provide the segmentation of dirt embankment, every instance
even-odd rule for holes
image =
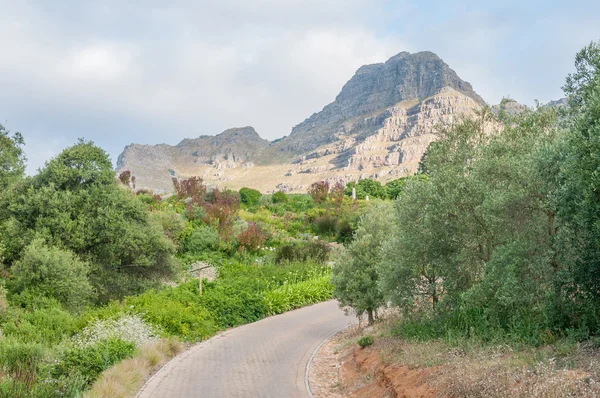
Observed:
[[[360,331],[354,328],[337,335],[323,345],[313,360],[310,371],[309,379],[312,393],[316,398],[340,398],[344,397],[355,398],[426,398],[439,396],[437,390],[427,384],[427,379],[435,368],[412,368],[408,366],[391,364],[383,360],[379,347],[367,347],[363,349],[354,343]]]
[[[544,347],[525,347],[517,348],[505,345],[493,346],[467,341],[461,346],[447,344],[442,341],[416,342],[405,341],[386,333],[386,326],[377,325],[373,328],[361,329],[357,327],[344,331],[325,343],[315,357],[310,370],[309,380],[313,396],[320,398],[397,398],[461,397],[488,398],[539,397],[556,398],[600,396],[600,339],[581,343],[564,340]],[[375,343],[363,349],[358,346],[357,341],[363,334],[374,337]]]

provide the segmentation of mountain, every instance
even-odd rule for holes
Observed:
[[[410,53],[402,52],[383,63],[362,66],[344,86],[334,101],[293,128],[288,136],[270,143],[262,138],[250,127],[231,129],[217,135],[184,140],[176,146],[162,145],[151,146],[134,144],[127,146],[118,159],[117,171],[130,170],[135,175],[138,188],[148,188],[156,190],[171,190],[171,177],[185,178],[194,175],[203,177],[208,184],[237,189],[245,185],[267,192],[277,190],[304,192],[312,182],[323,180],[347,182],[361,178],[373,178],[385,181],[414,172],[421,157],[430,143],[436,139],[436,127],[442,124],[449,125],[464,115],[471,115],[486,104],[469,83],[463,80],[436,54],[429,52]]]

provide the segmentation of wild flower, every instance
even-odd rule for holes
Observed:
[[[80,347],[86,347],[98,343],[99,341],[116,338],[133,343],[138,347],[145,343],[158,340],[159,331],[153,326],[148,324],[139,315],[128,315],[121,317],[102,320],[98,320],[85,327],[82,331],[73,337],[73,345]]]

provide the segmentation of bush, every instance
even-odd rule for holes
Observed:
[[[313,223],[314,229],[317,234],[322,235],[331,236],[336,234],[337,226],[337,218],[332,216],[326,215],[321,217],[316,218]]]
[[[278,314],[308,305],[313,304],[331,299],[333,292],[333,285],[330,284],[331,275],[325,275],[323,276],[292,284],[286,284],[265,293],[265,300],[267,308],[267,315],[273,315]]]
[[[254,286],[245,278],[238,278],[227,282],[205,282],[201,302],[214,316],[218,326],[223,329],[257,321],[263,318],[266,313],[266,305],[259,290]]]
[[[319,241],[312,241],[298,244],[285,245],[277,250],[275,261],[280,264],[286,262],[288,263],[293,262],[305,262],[310,260],[317,263],[322,264],[328,261],[330,250],[326,243]]]
[[[354,230],[348,220],[342,220],[337,223],[336,232],[337,230],[337,241],[340,243],[349,243],[353,238]]]
[[[360,347],[364,348],[373,344],[374,342],[374,340],[372,336],[364,336],[360,338],[359,338],[358,342],[357,342]]]
[[[105,370],[124,359],[132,356],[135,351],[135,344],[119,339],[106,339],[95,344],[83,347],[71,347],[67,349],[61,354],[59,362],[57,363],[52,372],[54,377],[67,376],[76,374],[81,376],[88,386]]]
[[[80,260],[71,252],[53,247],[49,247],[40,239],[36,239],[26,248],[22,259],[16,263],[12,270],[14,275],[13,287],[15,292],[21,292],[28,290],[38,294],[54,298],[69,309],[80,309],[88,303],[92,296],[92,287],[88,279],[88,265]]]
[[[243,187],[245,188],[241,188],[239,192],[240,196],[241,203],[242,203],[248,206],[254,206],[258,205],[259,202],[262,195],[259,190]]]
[[[257,223],[250,222],[248,224],[248,228],[237,236],[237,239],[240,246],[252,252],[256,251],[262,246],[263,246],[268,237],[261,227]]]
[[[4,338],[0,340],[0,357],[2,360],[0,364],[1,373],[5,373],[11,376],[15,381],[24,384],[26,388],[30,388],[34,381],[40,368],[43,357],[43,351],[42,346],[38,343],[25,343],[9,338]]]
[[[6,295],[6,289],[0,283],[0,317],[8,308],[8,303]]]
[[[187,251],[192,253],[197,254],[210,250],[217,250],[219,246],[219,236],[218,232],[211,228],[207,226],[202,226],[193,230],[190,236],[185,243],[185,247]]]
[[[181,241],[182,235],[185,229],[185,222],[182,216],[174,211],[154,211],[149,213],[152,221],[161,226],[162,229],[165,235],[171,239],[175,244],[179,244]]]
[[[11,309],[5,316],[5,321],[2,327],[2,333],[8,337],[13,337],[25,343],[32,343],[41,342],[55,344],[72,335],[77,327],[77,319],[69,313],[57,307],[36,310],[31,312],[18,309]]]
[[[126,315],[116,318],[95,320],[78,333],[73,339],[74,342],[77,347],[84,347],[92,345],[102,340],[113,339],[119,339],[129,342],[134,343],[136,347],[154,340],[158,338],[155,328],[143,321],[139,315]]]
[[[187,340],[195,341],[204,339],[214,334],[216,329],[211,316],[199,303],[199,294],[197,281],[193,280],[173,288],[168,288],[158,291],[151,290],[141,295],[126,298],[125,305],[131,308],[132,312],[138,313],[148,322],[159,327],[170,335],[175,335]]]
[[[284,192],[280,191],[276,192],[272,195],[272,202],[275,203],[287,203],[288,201],[288,197]]]

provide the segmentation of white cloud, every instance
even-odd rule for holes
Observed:
[[[383,0],[303,0],[143,1],[124,2],[116,0],[73,2],[18,1],[0,0],[2,32],[0,39],[0,119],[8,122],[9,129],[22,131],[28,144],[29,158],[41,165],[47,157],[80,137],[92,139],[110,151],[114,161],[124,146],[130,143],[176,143],[183,138],[217,133],[231,126],[253,125],[262,136],[272,139],[288,134],[293,126],[331,101],[358,67],[367,63],[381,62],[401,51],[432,50],[440,55],[489,102],[497,102],[504,94],[529,103],[534,98],[548,100],[556,94],[582,36],[587,42],[600,32],[593,18],[571,21],[558,14],[554,20],[540,19],[536,25],[515,14],[498,18],[494,10],[479,9],[465,0],[455,7],[434,0],[428,7],[416,2]],[[546,32],[548,39],[538,37]],[[52,145],[43,145],[55,138]],[[545,73],[535,73],[541,67]]]

